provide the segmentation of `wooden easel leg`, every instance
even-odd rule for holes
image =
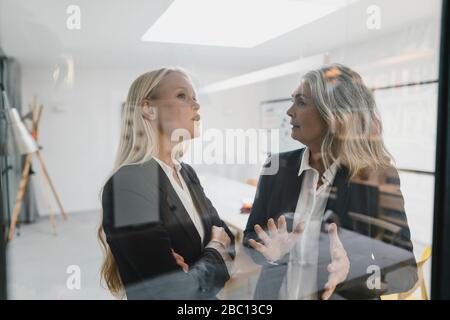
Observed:
[[[49,210],[50,208],[50,221],[52,226],[53,232],[53,233],[56,237],[57,233],[57,227],[56,223],[55,216],[52,209],[51,208],[50,206]]]
[[[56,223],[55,214],[53,210],[49,200],[50,198],[48,195],[49,191],[48,188],[44,188],[46,189],[46,206],[48,207],[49,213],[50,222],[52,226],[53,233],[56,237],[57,233],[57,227]]]
[[[12,240],[14,236],[15,229],[20,211],[22,200],[25,193],[26,187],[28,183],[29,178],[29,174],[32,158],[32,154],[27,154],[26,159],[22,174],[21,183],[20,181],[19,189],[18,193],[16,197],[15,204],[12,215],[12,218],[9,231],[8,240]]]
[[[36,153],[38,159],[40,163],[44,176],[49,184],[54,196],[61,211],[61,213],[64,219],[67,220],[67,216],[64,210],[59,197],[54,187],[50,177],[47,170],[44,162],[42,158],[39,149]]]

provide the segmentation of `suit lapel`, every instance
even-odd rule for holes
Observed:
[[[181,163],[182,168],[180,171],[181,174],[188,187],[190,193],[194,204],[202,220],[204,228],[205,234],[204,238],[203,245],[206,245],[209,240],[211,235],[212,223],[210,214],[202,192],[201,192],[199,183],[192,176],[187,169],[183,163]]]
[[[166,199],[168,206],[169,210],[179,223],[186,236],[192,243],[192,248],[197,248],[201,240],[200,236],[183,204],[179,198],[165,173],[162,168],[158,164],[159,176],[159,183],[161,198]]]
[[[347,209],[349,201],[350,192],[349,192],[348,169],[345,167],[340,167],[337,172],[334,181],[327,203],[326,207],[326,211],[331,210],[333,216],[327,218],[330,220],[329,222],[335,222],[338,226],[342,226],[345,224],[347,215]]]

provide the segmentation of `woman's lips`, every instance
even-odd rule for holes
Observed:
[[[193,120],[194,121],[199,121],[201,117],[199,116],[201,115],[198,115],[194,117]]]

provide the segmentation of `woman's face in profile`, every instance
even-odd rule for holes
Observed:
[[[180,72],[171,72],[161,81],[157,89],[155,97],[149,103],[157,107],[157,115],[156,120],[158,124],[158,128],[161,133],[167,136],[173,141],[179,141],[181,136],[185,140],[198,136],[198,129],[200,118],[198,111],[200,107],[196,99],[196,95],[192,85],[188,78]]]
[[[312,145],[320,146],[327,130],[327,126],[313,102],[313,101],[308,83],[302,82],[298,88],[292,93],[293,102],[292,106],[288,109],[287,113],[291,119],[292,130],[291,133],[291,137],[309,147]]]

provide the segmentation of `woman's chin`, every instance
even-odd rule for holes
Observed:
[[[301,143],[302,143],[302,139],[303,141],[304,139],[293,131],[291,133],[291,138]]]
[[[192,135],[191,135],[193,139],[196,138],[198,138],[200,135],[201,129],[201,125],[200,121],[194,121],[194,127],[193,125]]]

